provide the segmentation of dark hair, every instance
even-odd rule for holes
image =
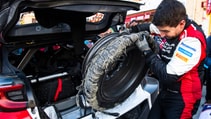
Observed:
[[[179,23],[182,20],[186,20],[187,17],[186,10],[183,4],[180,2],[176,0],[163,0],[157,8],[155,13],[153,17],[152,23],[157,26],[165,26],[176,27]]]

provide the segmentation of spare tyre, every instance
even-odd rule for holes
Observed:
[[[96,46],[94,45],[85,58],[83,65],[84,82],[83,83],[83,91],[85,95],[86,100],[90,105],[93,109],[102,111],[113,107],[119,104],[125,100],[136,88],[140,83],[144,76],[147,70],[147,66],[145,64],[145,60],[142,54],[138,49],[135,44],[136,38],[135,40],[130,38],[131,35],[118,35],[110,35],[107,39],[103,38],[99,40]],[[104,40],[107,42],[100,41]]]
[[[85,69],[91,60],[91,58],[97,54],[97,51],[100,51],[100,48],[103,48],[101,47],[107,44],[107,43],[113,39],[114,39],[119,36],[121,35],[117,32],[112,32],[114,33],[111,33],[107,35],[106,36],[101,38],[95,42],[93,48],[92,46],[88,52],[87,52],[85,57],[83,61],[82,70],[83,73],[85,70]]]

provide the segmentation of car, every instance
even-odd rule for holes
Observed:
[[[3,0],[0,4],[0,33],[1,31],[0,43],[0,117],[10,119],[45,119],[49,118],[54,119],[115,119],[146,119],[150,109],[159,91],[159,83],[155,78],[148,75],[148,68],[145,64],[145,59],[132,40],[128,39],[134,35],[126,32],[117,32],[111,33],[100,38],[98,34],[104,32],[111,27],[118,25],[123,25],[127,14],[127,10],[139,10],[141,4],[125,0],[113,1],[105,0],[101,1],[97,0],[84,1],[60,0]],[[23,18],[26,13],[31,17],[31,22],[23,21]]]

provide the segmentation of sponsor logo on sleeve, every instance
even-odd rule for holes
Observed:
[[[193,55],[194,54],[190,51],[194,51],[194,52],[197,50],[183,43],[181,43],[181,45],[178,49],[176,53],[176,57],[177,57],[183,61],[186,62],[190,61],[189,60],[189,57],[190,59]]]

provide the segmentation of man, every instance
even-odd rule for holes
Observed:
[[[186,10],[183,4],[176,0],[163,0],[157,8],[153,18],[152,22],[158,29],[160,33],[161,38],[157,40],[160,50],[158,54],[154,53],[150,47],[150,42],[144,38],[139,39],[137,43],[139,48],[143,53],[146,59],[146,62],[150,69],[158,79],[161,86],[161,90],[151,109],[148,119],[191,119],[193,114],[197,111],[198,105],[200,101],[202,94],[202,83],[199,75],[203,73],[201,69],[204,60],[206,56],[206,43],[205,36],[201,28],[193,21],[189,19],[186,14]],[[135,32],[143,30],[143,26],[141,24],[132,27],[132,31]],[[147,27],[150,32],[151,31],[151,24]]]
[[[211,117],[210,112],[211,114],[211,35],[209,35],[206,40],[207,42],[207,55],[205,61],[204,66],[206,70],[204,71],[206,71],[205,76],[206,88],[205,103],[203,106],[202,110],[200,114],[199,119],[210,119]]]
[[[205,100],[206,98],[206,103],[211,104],[211,69],[210,71],[211,65],[211,34],[208,38],[207,36],[207,56],[205,60],[205,64],[204,65],[207,70],[206,69],[207,73],[206,71],[207,74],[205,78],[207,79],[205,79],[206,81],[206,93]]]

